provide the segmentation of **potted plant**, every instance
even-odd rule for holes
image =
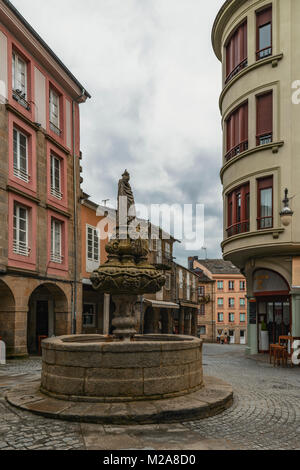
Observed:
[[[264,351],[269,351],[269,333],[265,322],[264,320],[261,324],[261,329],[260,333],[261,337],[261,350]]]

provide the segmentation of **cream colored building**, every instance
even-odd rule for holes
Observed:
[[[224,240],[222,244],[224,259],[232,261],[246,276],[249,302],[248,329],[248,353],[268,350],[268,341],[262,339],[261,328],[266,325],[269,333],[269,342],[277,342],[279,335],[290,333],[294,336],[300,336],[300,192],[299,188],[300,166],[299,150],[300,138],[300,106],[297,102],[300,74],[299,46],[300,34],[300,0],[227,0],[217,15],[212,32],[213,47],[216,55],[223,65],[223,87],[220,99],[223,133],[223,165],[221,171],[224,201]],[[283,219],[281,212],[284,206],[285,189],[289,189],[286,204],[294,212]]]

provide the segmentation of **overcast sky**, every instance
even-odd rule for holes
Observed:
[[[37,0],[12,0],[13,3],[92,95],[92,99],[81,105],[81,147],[83,152],[84,180],[83,188],[96,203],[109,198],[113,207],[116,199],[117,182],[126,167],[129,171],[136,201],[147,204],[156,203],[205,204],[205,244],[210,258],[221,256],[220,245],[222,238],[222,200],[219,173],[221,162],[221,121],[218,105],[218,99],[221,89],[221,67],[212,50],[211,41],[211,30],[215,15],[225,0],[52,0],[48,2]],[[193,255],[204,256],[204,251],[191,253],[178,246],[175,251],[176,260],[185,265],[187,256]]]

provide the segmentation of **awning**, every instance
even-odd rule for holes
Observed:
[[[182,307],[186,307],[190,308],[199,309],[199,305],[197,304],[190,303],[186,302],[180,302],[180,304]]]
[[[178,311],[180,307],[179,306],[177,303],[162,301],[153,300],[149,299],[144,299],[144,302],[150,305],[154,308],[164,308],[169,309],[167,308],[174,309],[178,309]]]

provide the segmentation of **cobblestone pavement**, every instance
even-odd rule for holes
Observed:
[[[18,410],[8,405],[4,398],[5,392],[16,385],[26,383],[39,376],[41,369],[41,363],[39,359],[32,358],[28,360],[16,361],[9,361],[6,366],[0,366],[0,450],[22,449],[97,449],[101,450],[130,449],[164,450],[239,449],[300,449],[300,368],[274,368],[267,363],[246,358],[243,347],[238,346],[204,345],[204,369],[205,375],[217,376],[233,385],[235,395],[234,406],[222,414],[212,418],[174,425],[120,426],[106,426],[65,422],[56,420],[51,420]]]

